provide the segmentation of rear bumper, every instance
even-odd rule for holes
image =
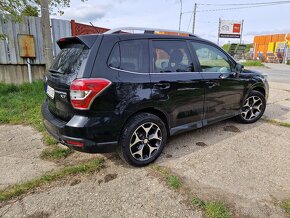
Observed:
[[[98,141],[91,139],[91,134],[86,134],[97,130],[95,130],[98,126],[94,125],[90,127],[90,119],[87,117],[75,116],[68,122],[63,121],[54,116],[48,109],[48,105],[46,101],[42,106],[42,110],[43,122],[45,127],[49,133],[51,135],[62,144],[63,144],[71,148],[82,152],[95,153],[105,153],[117,151],[116,150],[118,143],[117,141],[104,141],[100,139],[103,137],[99,137]]]

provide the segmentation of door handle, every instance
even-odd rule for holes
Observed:
[[[170,88],[170,84],[168,83],[158,83],[154,84],[154,87],[160,89],[169,89]]]
[[[206,83],[208,87],[209,88],[213,88],[217,86],[219,86],[219,82],[208,81],[207,83],[206,81]]]
[[[222,79],[226,79],[228,76],[225,74],[220,74],[219,78]]]

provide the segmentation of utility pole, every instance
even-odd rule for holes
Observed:
[[[241,31],[240,40],[240,44],[242,44],[243,31],[244,21],[245,20],[242,20],[241,27]]]
[[[196,17],[197,3],[194,4],[193,17],[192,31],[193,35],[195,31],[195,25]]]
[[[52,50],[51,30],[50,26],[50,22],[49,7],[48,0],[42,0],[41,3],[41,25],[43,41],[45,61],[46,61],[46,70],[48,70],[51,65],[53,57]]]
[[[181,28],[182,11],[182,0],[180,0],[180,10],[179,23],[179,32]]]
[[[221,24],[221,18],[219,18],[219,23],[218,30],[218,34],[217,45],[219,45],[220,34]]]

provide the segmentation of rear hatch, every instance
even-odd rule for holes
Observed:
[[[61,49],[60,53],[55,58],[52,65],[46,75],[46,91],[48,98],[48,107],[50,112],[57,117],[65,121],[70,120],[73,115],[74,115],[75,111],[70,101],[70,84],[77,78],[81,78],[85,76],[84,74],[87,70],[86,64],[90,55],[90,48],[93,44],[91,36],[87,37],[83,36],[82,39],[89,39],[90,44],[85,42],[87,41],[82,40],[78,37],[73,37],[61,39],[58,42],[58,44]],[[98,38],[95,36],[95,40]]]

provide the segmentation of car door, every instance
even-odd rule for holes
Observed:
[[[189,50],[189,46],[186,40],[156,40],[150,40],[150,48],[151,74],[150,72],[152,87],[152,98],[154,100],[156,107],[161,108],[169,114],[170,119],[171,135],[185,130],[197,128],[202,126],[204,93],[202,77],[200,73],[194,69],[196,68]]]
[[[235,66],[236,64],[222,49],[215,45],[207,42],[197,41],[191,41],[190,43],[193,50],[194,54],[198,60],[199,64],[199,69],[202,76],[204,80],[205,95],[204,110],[204,125],[206,125],[217,121],[222,120],[235,115],[239,112],[241,106],[241,102],[246,88],[246,84],[245,80],[241,79],[235,71]]]

